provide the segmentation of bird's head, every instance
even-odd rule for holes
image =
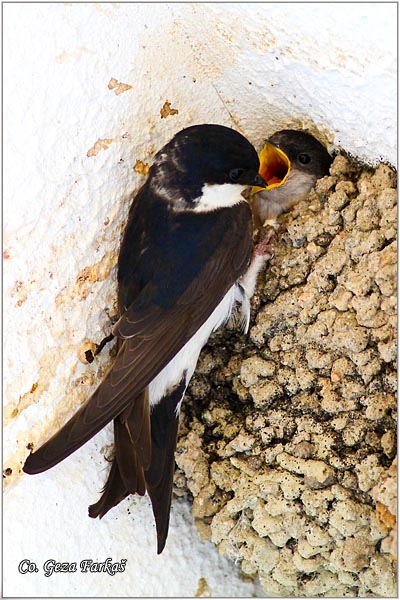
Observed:
[[[287,180],[291,171],[295,170],[313,177],[314,181],[328,174],[333,159],[321,143],[311,135],[303,131],[291,130],[282,130],[274,134],[267,140],[260,153],[260,173],[268,183],[267,188],[253,186],[252,195],[264,189],[269,190],[282,186]]]
[[[255,149],[248,140],[235,130],[223,126],[207,124],[189,127],[177,133],[172,140],[157,153],[149,174],[149,178],[153,185],[162,186],[175,196],[172,201],[180,202],[181,198],[188,207],[196,208],[196,204],[205,192],[205,188],[209,191],[211,187],[216,194],[219,188],[220,198],[223,185],[225,191],[237,188],[239,195],[247,186],[257,186],[261,189],[265,188],[267,184],[259,173],[259,158]]]

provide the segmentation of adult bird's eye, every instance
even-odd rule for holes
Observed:
[[[298,155],[298,160],[301,164],[305,165],[311,162],[311,158],[308,154],[304,153],[302,153]]]
[[[240,168],[236,168],[238,169],[232,169],[229,173],[230,180],[233,182],[237,182],[242,174],[246,171],[245,170]]]

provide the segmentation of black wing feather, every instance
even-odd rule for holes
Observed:
[[[172,496],[173,478],[175,467],[175,461],[174,456],[176,447],[179,419],[176,409],[184,394],[186,387],[185,377],[170,394],[162,399],[153,409],[151,415],[152,455],[151,465],[145,474],[147,489],[152,503],[157,532],[157,554],[161,553],[165,545],[168,533],[170,509]]]
[[[196,215],[197,230],[192,232],[199,246],[195,248],[195,257],[188,256],[187,251],[175,256],[176,263],[168,263],[168,256],[163,256],[163,264],[158,263],[159,278],[146,283],[114,328],[115,335],[126,340],[121,345],[114,364],[96,391],[69,421],[47,442],[27,458],[24,469],[28,473],[39,473],[55,465],[75,451],[130,405],[194,334],[210,315],[236,280],[244,273],[250,261],[252,244],[252,230],[250,209],[246,202],[216,212],[210,221],[210,213]],[[183,224],[179,223],[177,240],[181,243]],[[136,289],[144,284],[144,276],[140,284],[136,281]],[[197,234],[205,227],[201,236]],[[122,254],[125,247],[124,243],[121,248]],[[203,259],[198,261],[199,254]]]

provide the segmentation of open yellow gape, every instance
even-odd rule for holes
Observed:
[[[265,188],[254,186],[251,191],[251,196],[260,191],[268,190],[281,186],[286,180],[290,171],[290,161],[286,154],[277,147],[268,142],[266,142],[259,155],[260,161],[260,167],[259,172],[262,177],[268,182],[268,186]]]

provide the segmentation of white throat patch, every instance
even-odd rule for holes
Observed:
[[[205,184],[202,189],[202,195],[195,200],[196,206],[193,212],[209,212],[221,208],[232,206],[245,200],[241,193],[247,188],[241,184],[227,184]]]

